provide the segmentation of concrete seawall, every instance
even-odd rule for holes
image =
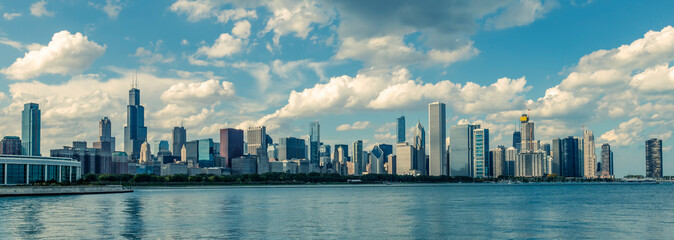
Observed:
[[[133,192],[131,188],[126,188],[120,185],[107,185],[105,186],[16,186],[0,187],[0,197],[23,196],[35,196],[58,195],[92,194],[120,193]]]

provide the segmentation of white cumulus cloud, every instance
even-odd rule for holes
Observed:
[[[47,46],[43,46],[36,48],[26,53],[23,58],[17,58],[13,64],[6,68],[0,70],[4,74],[11,79],[23,80],[33,78],[45,74],[57,74],[66,75],[80,72],[88,68],[91,63],[105,52],[106,46],[102,46],[90,40],[79,32],[74,34],[64,30],[53,35],[52,39]]]
[[[36,2],[31,5],[30,8],[31,15],[38,17],[45,16],[54,16],[55,12],[51,11],[48,11],[45,6],[46,6],[47,2],[45,0],[41,0],[41,1]]]
[[[21,13],[4,13],[3,16],[6,20],[12,20],[17,17],[20,17],[21,15]]]
[[[368,121],[357,121],[352,124],[344,124],[340,125],[335,129],[338,131],[360,130],[364,129],[370,126],[370,122]]]
[[[169,87],[166,91],[161,94],[161,99],[166,102],[178,102],[201,101],[205,100],[214,102],[220,99],[225,99],[235,95],[234,85],[230,82],[226,81],[221,82],[215,79],[211,79],[203,82],[182,83],[184,82],[177,83]]]
[[[202,46],[197,50],[197,54],[205,55],[209,58],[221,58],[226,56],[230,56],[241,51],[244,43],[241,39],[234,37],[228,33],[222,33],[215,41],[212,46]]]

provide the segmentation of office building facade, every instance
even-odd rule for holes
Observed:
[[[662,154],[662,140],[660,139],[653,138],[645,141],[645,145],[646,173],[646,177],[653,178],[662,178],[663,174],[662,167],[663,169]]]
[[[124,129],[124,150],[132,160],[138,160],[140,155],[140,150],[142,143],[146,142],[147,138],[147,128],[144,123],[144,107],[140,103],[140,90],[134,87],[129,92],[129,103],[127,106],[127,123]]]
[[[41,112],[37,103],[26,103],[22,112],[22,154],[28,156],[41,156],[40,150],[41,144]]]
[[[429,175],[435,176],[448,175],[448,164],[446,150],[446,118],[445,103],[435,102],[430,104],[429,105],[429,138],[430,142],[429,157]]]

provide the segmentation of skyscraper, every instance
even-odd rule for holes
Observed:
[[[103,117],[99,122],[99,141],[93,143],[93,148],[101,149],[102,151],[111,153],[115,151],[115,139],[111,133],[111,120],[107,117]]]
[[[454,125],[450,126],[450,148],[451,156],[449,160],[450,162],[450,176],[466,176],[473,177],[473,159],[474,155],[473,150],[473,142],[474,130],[480,128],[480,125],[461,124],[459,125]]]
[[[150,144],[146,142],[145,142],[141,144],[139,163],[149,164],[147,165],[152,164],[151,149]]]
[[[504,146],[498,146],[498,147],[491,150],[490,149],[491,154],[492,168],[492,175],[494,178],[498,178],[498,177],[503,175],[503,176],[507,175],[506,154],[506,150]]]
[[[37,103],[26,103],[22,112],[22,155],[35,156],[41,156],[40,152],[41,130],[41,112]]]
[[[312,164],[314,164],[318,165],[320,161],[320,126],[318,121],[315,121],[310,123],[310,160]]]
[[[535,146],[536,146],[536,142],[534,140],[534,122],[530,122],[529,120],[529,116],[527,114],[523,114],[520,118],[521,126],[521,146],[520,151],[525,152],[532,152],[538,150]]]
[[[236,129],[230,128],[220,129],[220,155],[225,158],[226,164],[227,167],[231,168],[231,160],[238,157],[242,156],[244,153],[244,134],[243,130]]]
[[[406,117],[402,116],[398,118],[397,119],[397,142],[395,143],[400,143],[405,142],[405,137],[406,139],[405,132],[405,118]]]
[[[522,140],[521,136],[521,132],[519,131],[514,131],[513,134],[513,140],[512,147],[513,147],[519,150],[521,149]]]
[[[446,152],[446,119],[445,104],[439,102],[429,103],[429,132],[430,136],[429,167],[429,175],[435,176],[448,175],[448,164]]]
[[[249,127],[246,133],[247,137],[247,149],[249,155],[264,156],[266,157],[267,152],[266,131],[266,126],[259,126],[257,127]]]
[[[489,129],[484,129],[478,128],[473,130],[473,134],[472,149],[473,147],[472,177],[479,178],[477,177],[482,177],[482,178],[491,176],[490,171],[490,161],[488,153],[489,153]]]
[[[180,156],[182,147],[185,145],[186,141],[186,132],[185,127],[181,126],[179,127],[174,127],[172,133],[172,152],[173,156]]]
[[[428,167],[426,162],[425,139],[425,131],[420,122],[419,121],[415,128],[414,148],[415,152],[414,154],[413,169],[418,170],[420,174],[424,175],[428,175]]]
[[[609,143],[604,143],[601,148],[601,157],[602,155],[601,163],[601,177],[604,178],[613,178],[613,152],[610,147]]]
[[[392,154],[392,145],[384,144],[375,145],[371,151],[370,158],[370,174],[385,174],[384,169],[384,163],[389,155]]]
[[[518,150],[514,147],[510,147],[506,149],[506,155],[505,159],[506,163],[506,173],[504,173],[504,175],[511,176],[515,176],[515,162],[518,154]]]
[[[582,146],[583,148],[582,138],[574,137],[570,136],[561,140],[560,161],[560,175],[566,177],[582,177],[584,172],[583,169],[583,155]]]
[[[140,103],[140,90],[133,86],[129,92],[129,104],[127,107],[127,124],[124,128],[125,133],[124,148],[130,159],[137,160],[139,159],[141,144],[147,141],[147,129],[144,124],[144,107]]]
[[[556,138],[552,140],[551,151],[552,160],[550,164],[549,171],[550,174],[554,174],[561,175],[560,167],[561,161],[561,156],[562,147],[561,143],[562,143],[561,139],[557,138]]]
[[[199,167],[205,168],[210,167],[215,167],[215,144],[212,138],[206,139],[201,139],[197,141],[198,155],[197,154],[198,163]]]
[[[414,169],[413,168],[414,151],[414,147],[405,142],[401,143],[398,143],[396,147],[397,154],[396,155],[396,170],[395,174],[400,175],[408,175],[412,173]]]
[[[589,130],[584,130],[583,139],[583,149],[584,157],[583,166],[584,172],[583,176],[586,178],[595,178],[597,170],[596,167],[597,165],[595,149],[595,144],[593,132]]]
[[[364,161],[363,156],[363,142],[362,140],[358,140],[353,143],[353,145],[352,162],[354,166],[354,175],[362,175],[363,170],[362,166]]]
[[[645,144],[646,164],[646,177],[653,178],[662,178],[663,176],[662,167],[663,169],[662,154],[662,139],[651,138],[653,139],[646,140]]]

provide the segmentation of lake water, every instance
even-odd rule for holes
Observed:
[[[280,186],[259,188],[241,187],[217,188],[138,188],[135,193],[120,194],[0,198],[0,239],[30,238],[175,239],[217,238],[250,239],[474,239],[533,238],[564,239],[672,239],[674,235],[674,184],[644,185],[568,184],[537,185],[533,184],[500,185],[490,184],[396,184],[390,185],[355,185],[291,187]]]

